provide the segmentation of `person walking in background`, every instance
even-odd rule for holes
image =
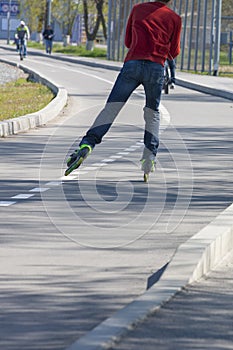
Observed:
[[[43,33],[43,37],[45,41],[46,51],[47,54],[51,54],[52,50],[53,40],[55,34],[54,33],[53,29],[52,29],[51,25],[48,25],[46,29],[45,29]]]
[[[67,175],[80,166],[83,161],[91,152],[96,144],[101,143],[103,137],[110,128],[116,117],[132,93],[139,85],[143,85],[145,93],[145,97],[144,118],[145,122],[144,141],[144,148],[141,161],[143,171],[148,173],[154,171],[154,167],[159,144],[159,131],[160,117],[159,108],[163,84],[164,74],[164,66],[166,59],[173,59],[179,54],[180,50],[181,17],[167,6],[172,1],[168,0],[146,2],[135,5],[130,14],[127,24],[125,38],[125,44],[128,50],[123,66],[110,93],[104,108],[99,114],[91,127],[81,141],[78,148],[67,160],[67,169],[64,175]]]
[[[20,25],[16,28],[15,39],[15,40],[17,44],[17,48],[19,48],[19,42],[23,47],[23,56],[26,57],[27,55],[27,42],[30,38],[30,32],[28,27],[26,26],[24,21],[22,20],[21,19]]]

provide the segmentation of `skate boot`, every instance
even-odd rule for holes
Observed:
[[[148,182],[149,178],[149,175],[150,173],[155,171],[155,160],[147,159],[141,159],[141,169],[144,173],[144,182]]]
[[[65,176],[69,175],[70,173],[79,167],[91,152],[92,151],[92,147],[91,146],[86,144],[82,144],[77,151],[76,149],[75,152],[71,154],[69,158],[67,160],[67,165],[68,167],[65,172]]]

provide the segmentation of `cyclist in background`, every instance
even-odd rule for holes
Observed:
[[[24,21],[21,21],[19,26],[16,28],[15,39],[17,39],[19,43],[20,42],[23,47],[23,56],[26,57],[27,55],[27,40],[31,39],[30,38],[30,32],[28,27],[26,26]]]

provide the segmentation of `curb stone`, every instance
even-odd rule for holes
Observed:
[[[188,285],[198,280],[206,274],[223,259],[223,258],[233,247],[233,204],[226,209],[210,223],[178,248],[165,271],[159,281],[141,296],[113,315],[84,336],[79,339],[65,350],[105,350],[110,349],[115,343],[120,341],[128,331],[141,323],[150,315],[170,300],[180,291]]]
[[[11,65],[16,66],[23,70],[24,72],[29,74],[35,81],[47,86],[56,95],[52,101],[45,107],[39,111],[34,113],[19,117],[6,120],[0,122],[0,137],[5,137],[27,131],[30,129],[38,127],[44,125],[49,121],[55,118],[63,109],[67,103],[68,94],[65,88],[56,86],[54,83],[48,80],[40,74],[33,70],[33,71],[24,66],[20,64],[14,63],[0,58],[0,61]]]

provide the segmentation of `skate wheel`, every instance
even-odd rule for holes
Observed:
[[[82,163],[84,159],[85,158],[81,157],[80,158],[75,160],[70,166],[70,167],[67,168],[64,175],[67,176],[73,171],[79,167]]]

